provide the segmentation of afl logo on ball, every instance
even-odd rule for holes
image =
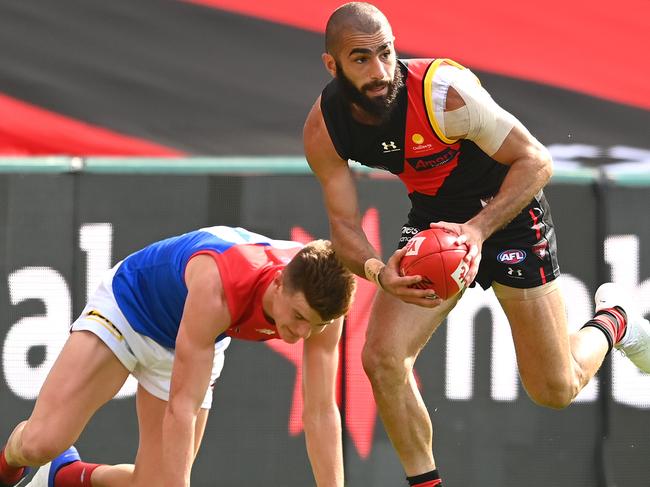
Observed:
[[[511,250],[506,250],[497,255],[497,259],[500,263],[507,264],[516,264],[521,262],[525,260],[526,256],[527,255],[525,251],[516,249],[509,249]]]
[[[406,248],[405,256],[411,256],[418,255],[419,250],[421,246],[425,239],[425,237],[421,237],[415,236],[407,243]]]

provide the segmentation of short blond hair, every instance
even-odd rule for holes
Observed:
[[[315,310],[325,322],[340,317],[348,312],[352,303],[356,287],[356,278],[342,263],[337,256],[329,240],[316,240],[309,243],[296,254],[285,268],[283,274],[283,285],[292,292],[301,291],[310,307]]]

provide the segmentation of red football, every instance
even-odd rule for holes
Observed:
[[[460,279],[466,270],[463,260],[469,248],[464,244],[459,245],[455,243],[458,235],[450,231],[439,228],[425,229],[413,236],[406,246],[406,252],[400,263],[400,271],[403,276],[421,275],[423,280],[413,287],[421,289],[433,289],[439,298],[444,300],[454,296],[464,288],[464,282]]]

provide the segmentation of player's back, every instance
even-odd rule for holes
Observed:
[[[174,348],[187,294],[187,289],[184,279],[185,268],[190,258],[198,253],[210,253],[220,255],[239,246],[282,246],[284,241],[276,241],[240,228],[219,226],[202,229],[156,242],[128,256],[120,265],[113,279],[113,291],[119,307],[133,328],[137,331],[152,338],[167,348]],[[292,242],[286,242],[287,246],[291,244],[296,245]]]

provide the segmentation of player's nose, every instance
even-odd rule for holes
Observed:
[[[297,323],[296,323],[294,327],[294,333],[298,336],[303,339],[307,339],[310,336],[311,332],[311,325],[308,323],[302,321]]]
[[[379,57],[376,56],[371,59],[371,68],[370,75],[373,80],[384,80],[388,78],[388,73],[385,65]]]

